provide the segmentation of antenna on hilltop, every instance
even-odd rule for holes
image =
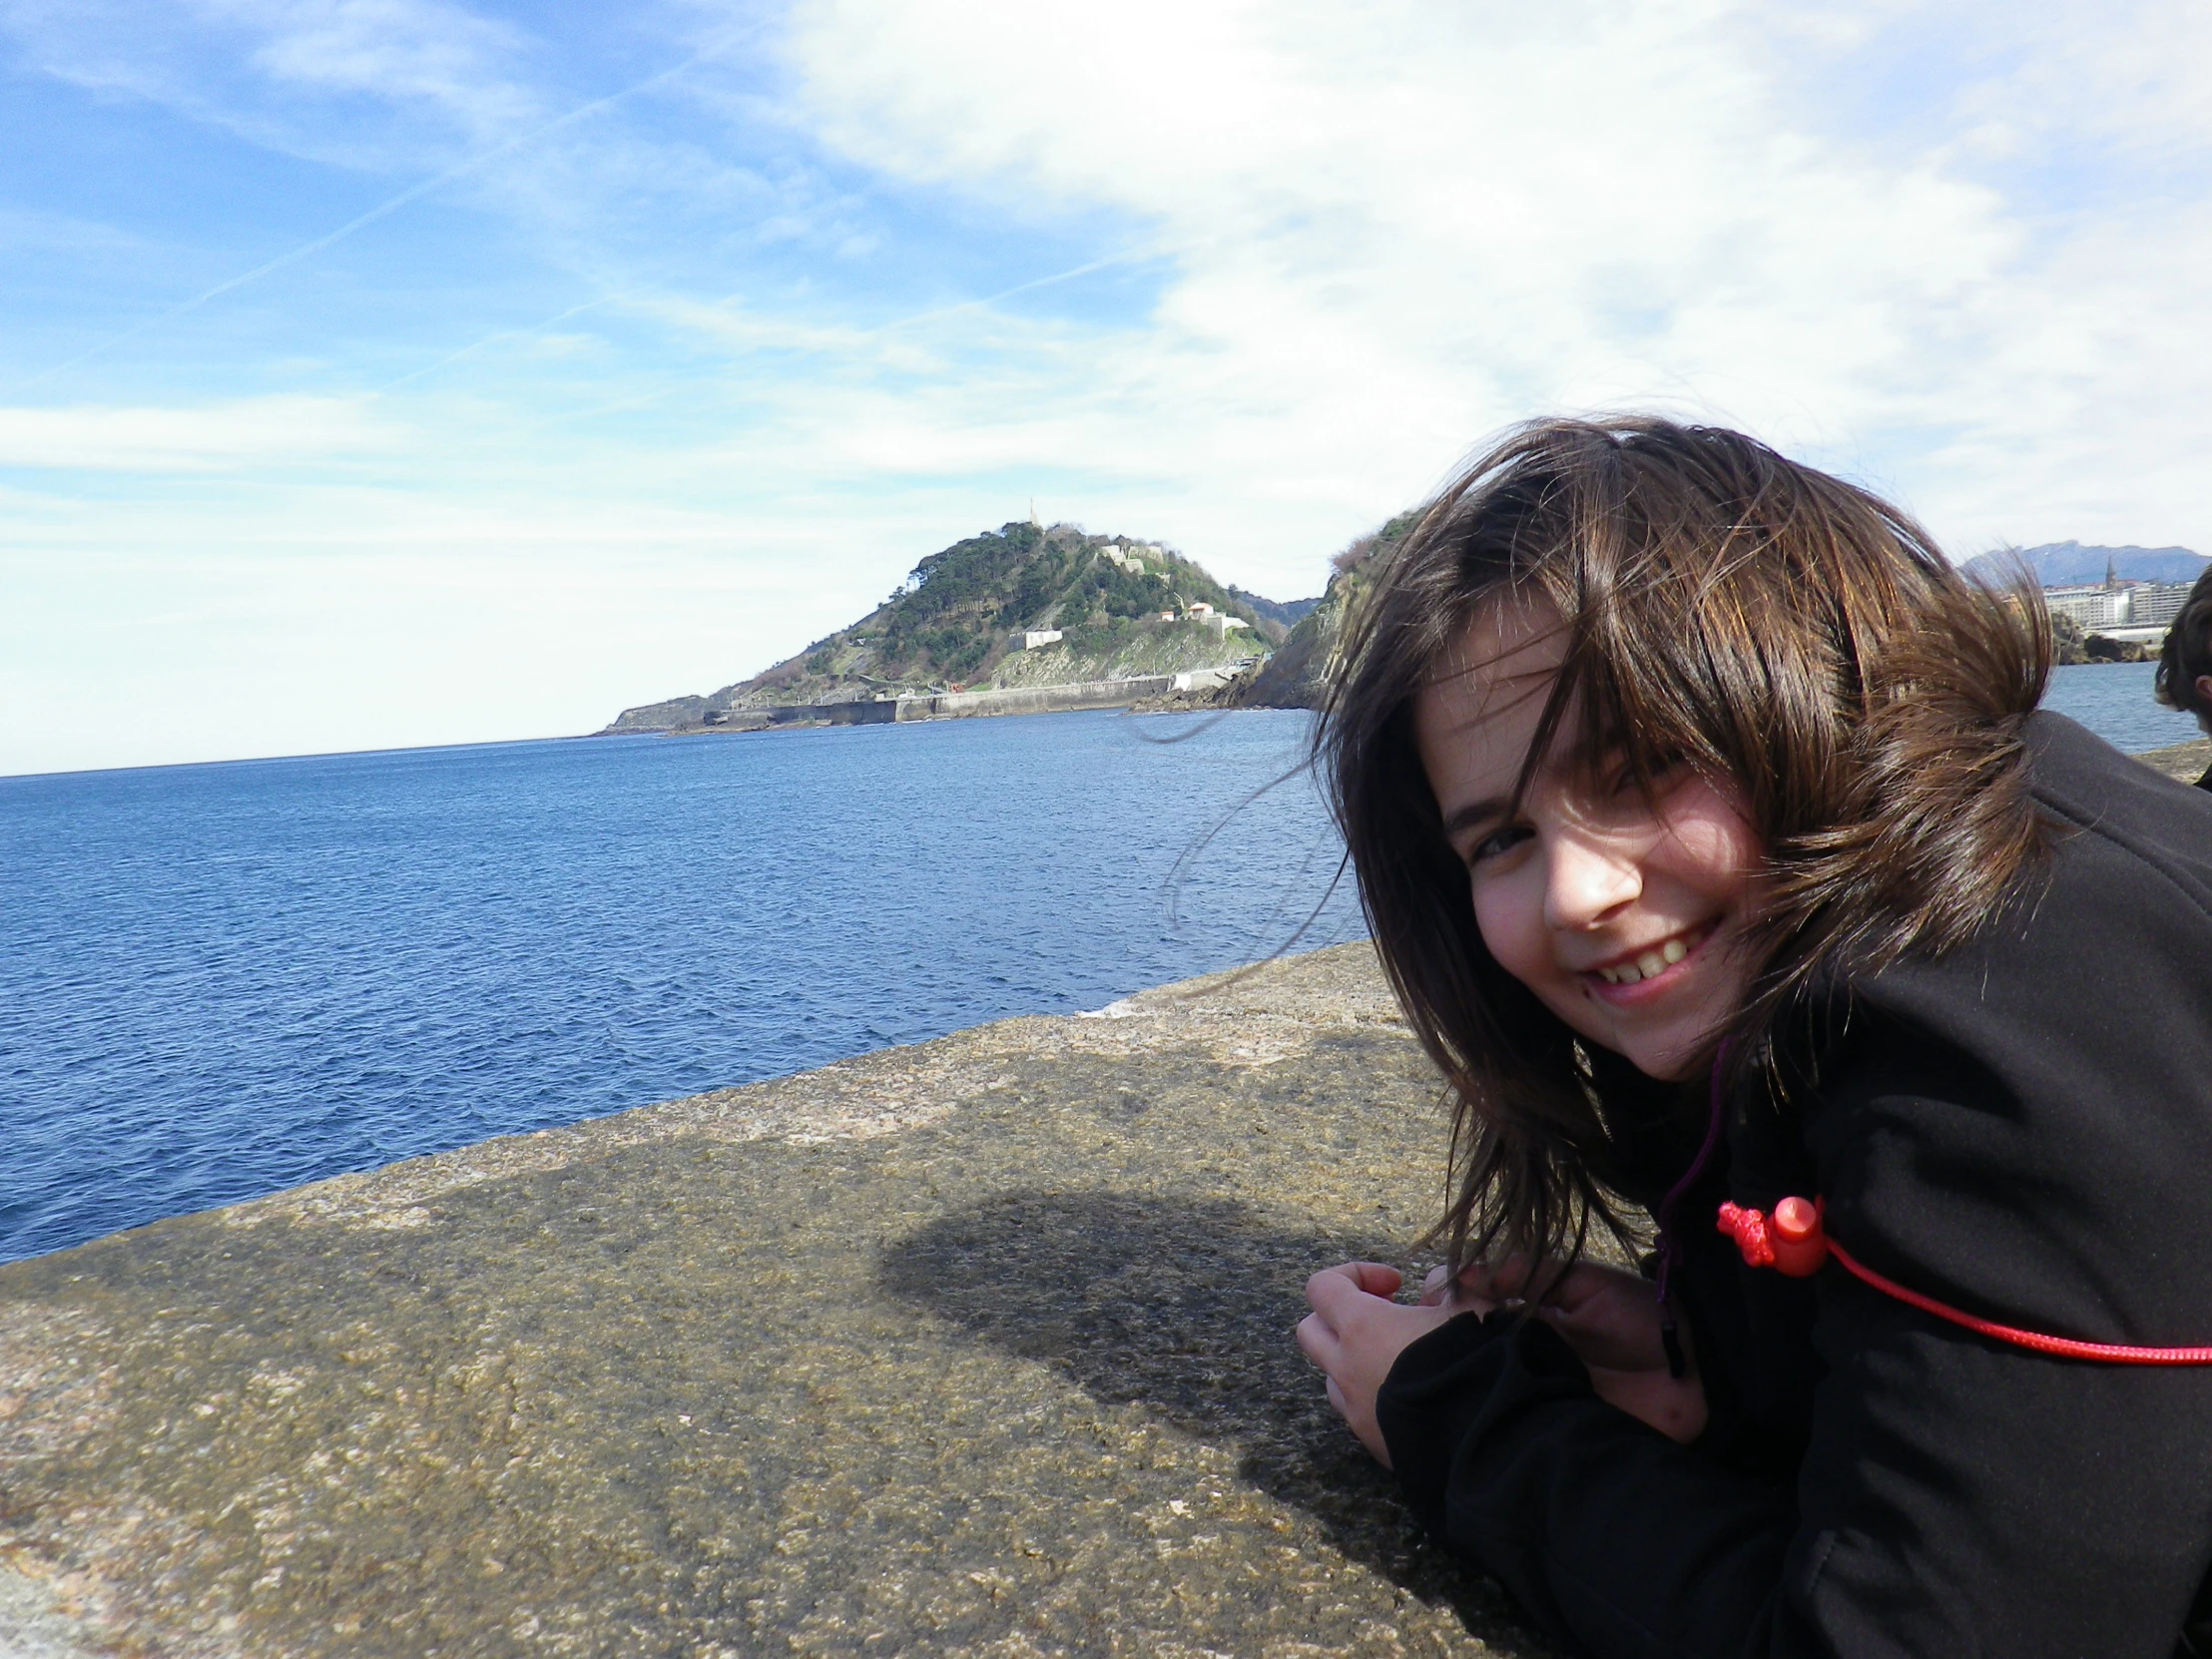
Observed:
[[[1042,527],[1037,517],[1033,496],[1029,503],[1029,521],[1033,526]]]

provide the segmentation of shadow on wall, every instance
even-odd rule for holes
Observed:
[[[1389,1260],[1397,1247],[1378,1240],[1358,1249],[1341,1238],[1285,1230],[1244,1205],[1221,1201],[1171,1201],[1106,1193],[1016,1193],[944,1218],[887,1247],[879,1283],[894,1297],[916,1303],[1003,1352],[1063,1369],[1070,1381],[1103,1404],[1138,1404],[1195,1438],[1236,1448],[1243,1479],[1320,1519],[1338,1549],[1429,1603],[1451,1605],[1467,1629],[1499,1651],[1533,1658],[1551,1651],[1520,1623],[1500,1589],[1430,1544],[1399,1500],[1389,1475],[1374,1464],[1326,1402],[1321,1378],[1298,1350],[1291,1332],[1306,1312],[1303,1281],[1315,1268],[1356,1254]]]

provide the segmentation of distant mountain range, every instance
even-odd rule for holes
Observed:
[[[1993,550],[1970,559],[1960,568],[1980,577],[1999,576],[2023,564],[2034,573],[2039,586],[2050,587],[2102,582],[2109,565],[2120,579],[2193,584],[2212,559],[2183,547],[2146,548],[2132,545],[2116,546],[2086,545],[2074,540],[2025,548]]]
[[[866,616],[753,677],[706,695],[689,695],[624,711],[608,731],[686,730],[781,706],[839,704],[991,686],[1042,686],[1172,673],[1265,657],[1320,601],[1278,602],[1221,584],[1195,562],[1166,547],[1121,536],[1092,536],[1072,526],[1014,522],[956,543],[921,560],[898,590]]]

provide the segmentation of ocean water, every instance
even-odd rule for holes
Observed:
[[[2152,701],[2155,663],[2079,665],[2055,669],[2042,706],[2064,714],[2128,753],[2140,753],[2188,742],[2203,735],[2192,717],[2163,707]]]
[[[1267,789],[1298,765],[1308,716],[1258,710],[1214,721],[1101,713],[719,737],[549,742],[0,780],[0,1261],[40,1253],[129,1226],[402,1158],[801,1069],[1012,1014],[1093,1009],[1138,988],[1251,960],[1303,933],[1301,948],[1362,932],[1334,830],[1304,775]]]
[[[1257,710],[1211,721],[1104,713],[690,739],[600,739],[0,780],[0,1261],[60,1248],[118,1229],[427,1152],[797,1070],[1012,1014],[1096,1008],[1134,989],[1363,931],[1332,826],[1298,765],[1309,717]],[[2047,702],[2134,752],[2188,739],[2195,725],[2150,703],[2147,665],[2060,669]]]

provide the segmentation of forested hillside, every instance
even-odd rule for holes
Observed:
[[[624,712],[615,729],[663,729],[698,724],[711,712],[966,689],[987,684],[1050,684],[1240,662],[1267,653],[1288,631],[1262,610],[1282,609],[1224,587],[1196,563],[1156,544],[1086,534],[1074,527],[1011,523],[956,543],[920,561],[901,585],[872,613],[760,674],[707,696],[685,697]],[[1061,640],[1022,650],[1015,636],[1059,629]],[[1223,629],[1220,616],[1246,625]]]

